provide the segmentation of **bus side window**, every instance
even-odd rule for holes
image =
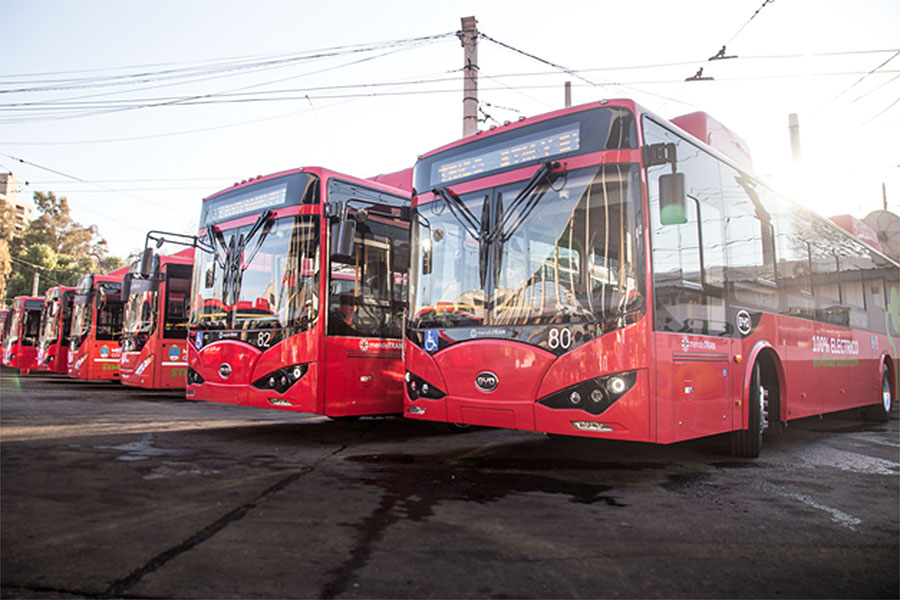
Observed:
[[[784,294],[785,304],[782,310],[783,314],[813,319],[815,310],[812,292],[811,271],[811,248],[806,232],[811,228],[811,217],[799,208],[785,204],[777,216],[777,274],[780,287]]]
[[[650,203],[650,216],[655,296],[657,306],[655,326],[657,330],[700,334],[727,335],[731,329],[726,319],[723,292],[725,270],[723,209],[719,169],[715,158],[650,121],[644,120],[645,143],[675,144],[676,170],[683,175],[684,192],[683,217],[676,218],[662,215],[661,187],[667,179],[660,180],[671,172],[671,163],[647,168]]]
[[[777,309],[779,298],[775,276],[774,233],[771,214],[764,207],[758,189],[753,181],[732,167],[722,164],[721,170],[724,204],[726,208],[726,219],[725,223],[727,246],[726,252],[727,262],[726,279],[734,301],[738,304]]]
[[[837,257],[834,253],[831,241],[823,242],[817,240],[811,246],[813,290],[816,301],[816,319],[825,322],[840,325],[849,325],[849,317],[841,307],[839,279],[838,280],[839,268]]]

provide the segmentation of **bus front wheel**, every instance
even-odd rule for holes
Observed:
[[[765,385],[761,365],[759,361],[754,364],[751,375],[750,391],[748,401],[748,428],[732,432],[730,436],[731,453],[735,456],[747,458],[757,458],[761,451],[763,435],[768,426],[768,414],[770,389]]]

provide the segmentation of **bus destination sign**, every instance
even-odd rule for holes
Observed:
[[[511,142],[506,142],[458,157],[454,157],[451,161],[436,163],[433,167],[431,182],[443,184],[472,176],[575,151],[580,148],[580,126],[576,123],[534,136],[516,139]]]
[[[287,182],[276,186],[252,190],[248,194],[235,197],[230,195],[220,200],[216,199],[210,200],[202,224],[221,222],[247,214],[259,212],[263,210],[282,206],[286,203],[287,195]]]

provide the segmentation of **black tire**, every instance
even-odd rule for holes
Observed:
[[[444,422],[432,422],[435,429],[443,433],[448,433],[455,434],[466,433],[474,430],[475,426],[468,424]]]
[[[749,425],[747,429],[732,432],[730,436],[731,454],[738,457],[749,458],[757,458],[760,454],[762,446],[763,434],[767,426],[768,419],[767,414],[767,402],[768,390],[763,386],[762,367],[758,359],[751,372],[750,392],[748,400],[749,404]]]
[[[890,417],[890,413],[893,407],[893,386],[888,368],[885,364],[882,369],[881,384],[879,392],[879,403],[863,408],[863,418],[868,421],[881,422],[887,422]]]

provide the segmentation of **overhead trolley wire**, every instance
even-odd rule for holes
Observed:
[[[0,94],[40,92],[139,84],[169,79],[198,77],[214,74],[224,75],[239,71],[261,69],[330,57],[375,51],[407,45],[414,45],[449,37],[456,33],[444,33],[361,45],[341,46],[311,51],[307,53],[277,58],[269,58],[246,63],[236,62],[211,67],[203,66],[175,69],[167,69],[156,71],[145,71],[112,76],[65,80],[55,85],[51,84],[0,90]],[[0,84],[4,84],[1,77]]]

